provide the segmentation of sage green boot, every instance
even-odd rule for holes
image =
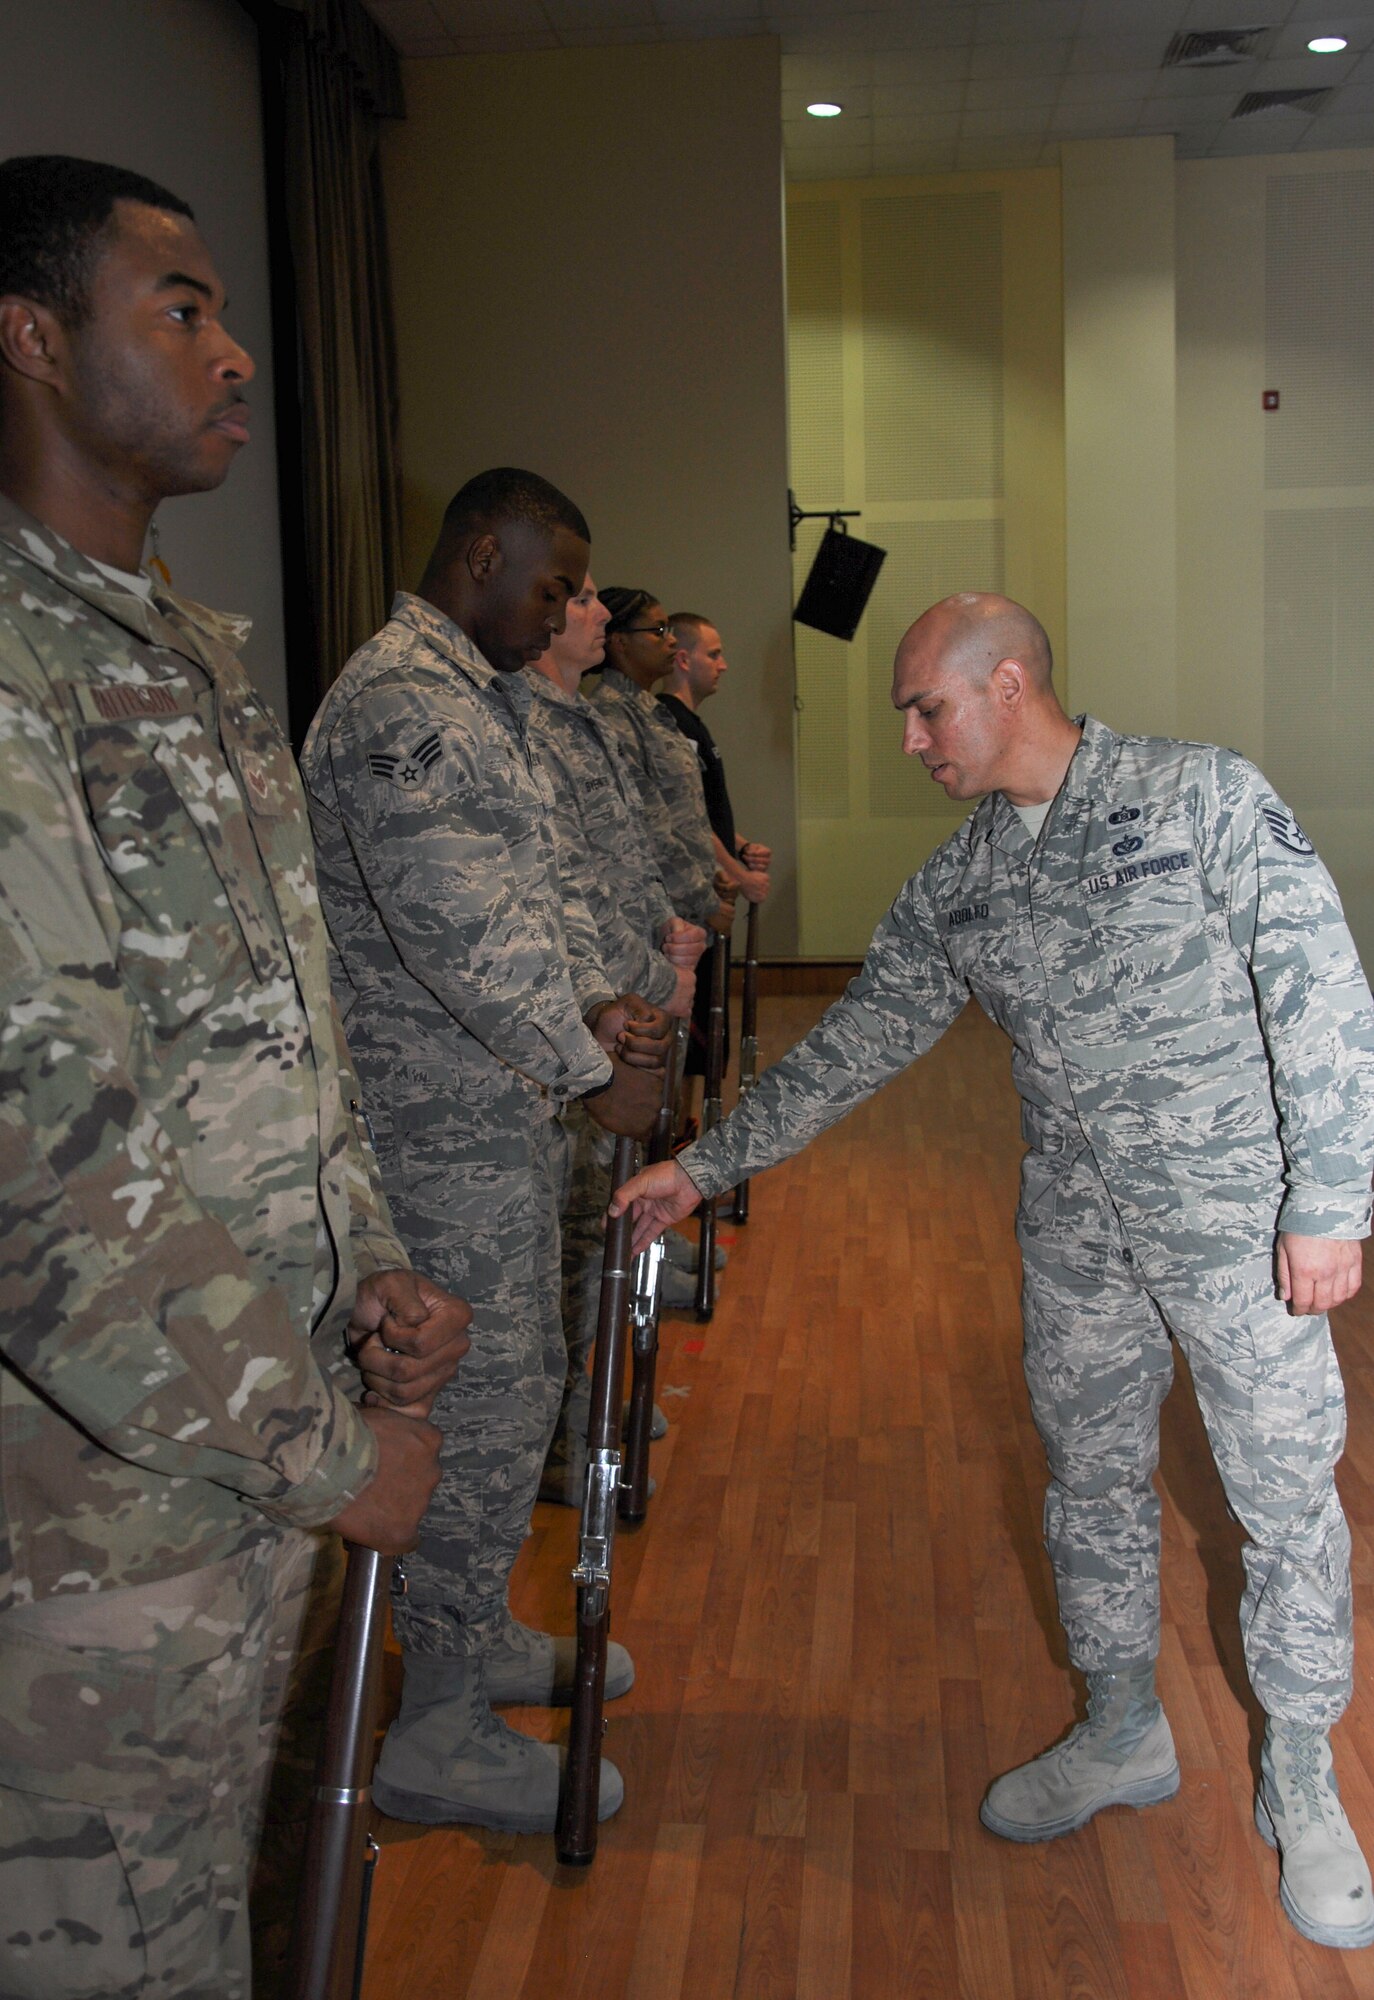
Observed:
[[[1318,1727],[1280,1722],[1270,1717],[1266,1728],[1255,1811],[1257,1830],[1280,1855],[1280,1903],[1292,1923],[1304,1937],[1323,1946],[1350,1949],[1374,1945],[1374,1901],[1370,1872],[1339,1798],[1327,1731]]]
[[[561,1778],[560,1751],[514,1731],[491,1712],[481,1658],[455,1658],[406,1653],[401,1710],[385,1738],[371,1789],[379,1810],[401,1821],[429,1825],[458,1823],[520,1833],[552,1832],[556,1822]],[[602,1759],[598,1818],[608,1819],[623,1803],[624,1784],[614,1764]]]
[[[540,1706],[569,1706],[572,1699],[577,1652],[576,1637],[546,1634],[528,1627],[508,1616],[504,1626],[482,1656],[488,1702]],[[625,1647],[608,1640],[604,1692],[605,1700],[615,1700],[629,1691],[636,1677],[633,1662]]]
[[[1178,1792],[1180,1777],[1172,1736],[1154,1689],[1153,1662],[1119,1673],[1088,1674],[1088,1718],[1048,1752],[994,1780],[980,1807],[980,1820],[989,1830],[1006,1839],[1027,1842],[1050,1840],[1076,1830],[1104,1807],[1121,1804],[1140,1807],[1167,1799]]]

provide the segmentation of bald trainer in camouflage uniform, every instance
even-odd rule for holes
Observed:
[[[587,523],[562,493],[531,473],[501,468],[470,481],[453,499],[418,593],[398,595],[389,624],[354,656],[325,699],[302,752],[324,905],[339,961],[339,1002],[368,1099],[383,1178],[398,1231],[411,1254],[461,1288],[473,1306],[473,1349],[460,1380],[435,1403],[443,1435],[442,1478],[392,1617],[405,1660],[402,1707],[382,1749],[374,1797],[391,1815],[420,1822],[458,1821],[529,1832],[553,1827],[559,1786],[558,1753],[496,1719],[491,1703],[567,1701],[574,1646],[514,1621],[507,1604],[508,1576],[522,1545],[567,1371],[560,1309],[555,1112],[578,1099],[609,1129],[641,1131],[652,1121],[661,1079],[621,1061],[627,1009],[606,996],[585,1019],[569,966],[549,817],[550,794],[529,753],[530,686],[519,669],[542,653],[584,577],[588,553]],[[634,1677],[628,1654],[612,1646],[607,1693],[623,1693]],[[601,1815],[615,1811],[624,1792],[617,1771],[603,1765]]]
[[[0,1183],[0,1993],[22,1996],[170,1994],[241,2000],[250,1992],[247,1892],[293,1661],[329,1636],[310,1627],[311,1582],[338,1544],[310,1531],[327,1524],[393,1553],[408,1544],[436,1475],[437,1432],[396,1414],[353,1407],[363,1385],[344,1344],[349,1323],[370,1388],[420,1408],[462,1352],[462,1307],[439,1301],[434,1351],[416,1369],[380,1349],[408,1339],[386,1312],[419,1303],[349,1100],[357,1093],[332,1007],[303,800],[288,746],[235,659],[247,626],[171,596],[137,567],[156,499],[218,486],[247,435],[249,359],[218,323],[224,293],[185,204],[143,179],[86,161],[42,157],[0,164],[0,981],[4,1167]],[[252,1991],[272,1989],[258,1961]]]
[[[1002,1837],[1029,1842],[1068,1833],[1109,1803],[1148,1805],[1178,1789],[1178,1762],[1153,1681],[1159,1634],[1158,1411],[1171,1379],[1170,1330],[1185,1350],[1226,1496],[1247,1534],[1241,1622],[1250,1681],[1267,1716],[1256,1825],[1281,1855],[1281,1902],[1303,1935],[1333,1947],[1374,1943],[1370,1876],[1338,1797],[1327,1736],[1353,1686],[1349,1537],[1332,1477],[1344,1436],[1344,1398],[1325,1313],[1358,1290],[1374,1157],[1374,1013],[1332,883],[1290,811],[1243,757],[1208,746],[1118,735],[1092,719],[1069,720],[1053,695],[1046,637],[1029,613],[1001,598],[968,596],[938,604],[908,631],[897,654],[893,700],[905,715],[904,745],[954,799],[991,794],[900,893],[849,990],[716,1133],[626,1190],[645,1201],[638,1233],[794,1152],[935,1042],[973,993],[1010,1036],[1027,1143],[1019,1211],[1027,1383],[1051,1472],[1044,1527],[1072,1662],[1088,1676],[1089,1719],[1047,1754],[992,1783],[982,1821]]]
[[[637,790],[606,720],[579,692],[583,676],[601,662],[608,614],[589,575],[567,608],[567,627],[526,671],[532,691],[531,746],[552,795],[552,820],[565,908],[584,901],[596,924],[604,981],[613,992],[635,991],[677,1018],[687,1018],[695,985],[693,968],[705,945],[705,932],[675,916],[658,872]],[[569,1149],[568,1184],[562,1210],[562,1309],[569,1370],[540,1488],[540,1497],[558,1504],[581,1506],[590,1397],[588,1365],[596,1331],[613,1140],[572,1103],[560,1115]],[[682,1304],[695,1295],[690,1278],[674,1271]]]
[[[661,605],[646,591],[611,586],[599,593],[611,615],[605,630],[605,665],[591,699],[616,737],[635,780],[652,837],[655,862],[676,914],[693,922],[729,929],[729,913],[717,889],[715,853],[699,767],[694,753],[652,691],[671,670],[677,644]]]

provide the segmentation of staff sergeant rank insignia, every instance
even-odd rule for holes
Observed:
[[[1261,810],[1274,839],[1292,852],[1306,856],[1315,853],[1314,846],[1302,830],[1293,814],[1278,805],[1265,805]]]
[[[419,788],[444,753],[438,732],[431,732],[408,753],[395,754],[371,752],[368,757],[369,770],[376,777],[389,780],[402,790],[409,791]]]

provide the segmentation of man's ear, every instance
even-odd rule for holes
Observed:
[[[65,334],[52,309],[14,294],[0,296],[0,360],[20,374],[35,381],[50,382],[56,378],[66,346]]]
[[[464,559],[474,582],[483,583],[490,581],[502,566],[502,552],[498,538],[489,531],[476,537],[469,546]]]
[[[1028,679],[1024,666],[1013,658],[1004,658],[993,668],[990,678],[999,699],[1007,709],[1013,709],[1021,705],[1025,697]]]

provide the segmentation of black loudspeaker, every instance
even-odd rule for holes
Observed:
[[[846,641],[852,641],[885,558],[887,551],[847,533],[828,526],[818,549],[794,613],[795,620]]]

